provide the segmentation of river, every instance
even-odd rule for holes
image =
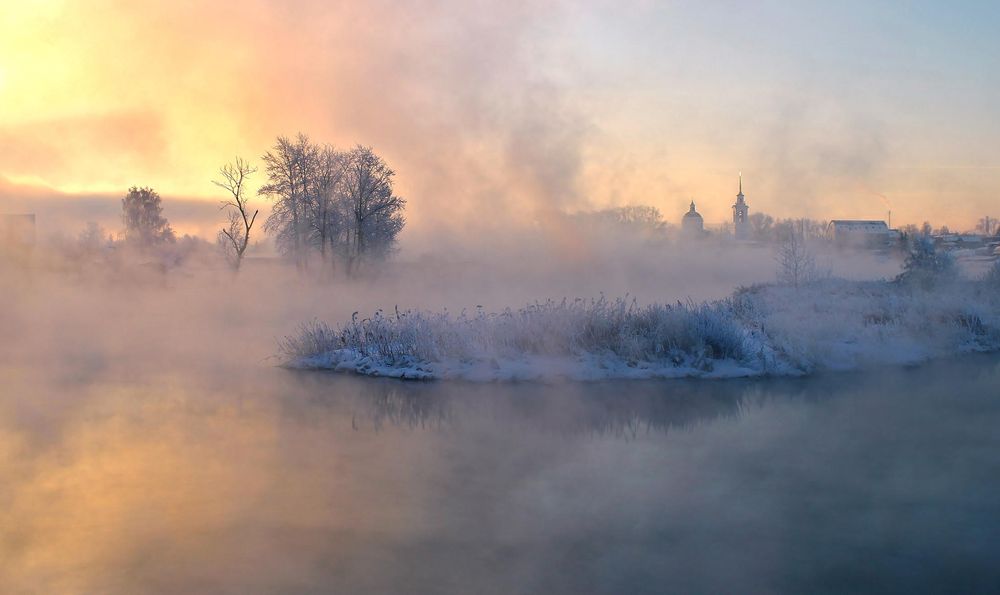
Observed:
[[[282,370],[256,361],[226,375],[195,369],[121,370],[78,366],[77,372],[0,367],[0,591],[7,593],[696,593],[987,592],[1000,583],[1000,357],[976,355],[907,368],[795,379],[537,384],[414,383]]]

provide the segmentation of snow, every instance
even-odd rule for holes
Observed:
[[[640,305],[626,298],[543,302],[497,313],[478,311],[473,315],[405,311],[387,315],[382,312],[334,328],[322,323],[305,324],[298,335],[285,339],[280,346],[285,366],[406,379],[461,379],[470,381],[647,379],[688,377],[725,378],[771,375],[801,375],[820,370],[852,370],[890,365],[907,365],[962,352],[1000,350],[1000,290],[988,279],[977,281],[956,279],[929,289],[893,282],[826,279],[798,287],[767,285],[740,289],[730,298],[713,302]]]

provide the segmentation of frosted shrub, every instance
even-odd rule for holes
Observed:
[[[455,377],[480,380],[570,377],[583,379],[780,374],[800,374],[819,369],[854,369],[865,366],[919,362],[932,357],[960,352],[1000,350],[1000,265],[981,281],[966,281],[955,275],[947,284],[939,281],[954,274],[951,262],[928,249],[913,256],[899,282],[871,281],[859,282],[828,278],[802,285],[760,285],[738,290],[731,298],[707,303],[681,302],[641,306],[627,298],[537,302],[516,310],[487,313],[478,308],[474,313],[378,312],[364,319],[355,315],[339,328],[311,322],[280,345],[286,364],[405,378]]]
[[[742,359],[746,351],[742,330],[736,324],[731,310],[720,304],[708,304],[696,305],[679,303],[675,306],[666,306],[658,317],[658,324],[652,337],[667,353],[693,355],[697,357]]]
[[[727,304],[688,304],[640,306],[624,298],[609,301],[602,299],[535,303],[518,310],[489,314],[480,311],[474,316],[408,312],[387,316],[380,311],[368,318],[353,316],[350,322],[334,329],[317,321],[302,326],[298,335],[284,339],[279,345],[282,355],[290,360],[312,357],[335,350],[348,350],[356,355],[387,364],[409,361],[470,360],[480,358],[534,355],[572,356],[609,353],[632,360],[651,360],[663,357],[737,359],[745,356],[743,332]]]
[[[910,252],[904,264],[903,271],[896,280],[901,283],[926,290],[930,290],[939,284],[953,281],[957,276],[957,269],[954,259],[951,254],[937,250],[932,239],[925,237],[918,237],[914,242]]]
[[[294,358],[311,356],[329,349],[338,344],[335,331],[323,323],[314,321],[300,326],[298,335],[284,338],[279,344],[279,351],[286,357]]]

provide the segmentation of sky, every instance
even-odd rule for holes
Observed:
[[[971,229],[982,215],[1000,216],[1000,122],[995,113],[1000,101],[1000,5],[990,2],[775,2],[449,1],[105,0],[6,2],[0,22],[0,202],[20,194],[52,194],[66,199],[120,196],[130,185],[151,185],[169,201],[213,201],[222,198],[210,182],[219,166],[237,155],[257,159],[279,136],[306,132],[313,140],[345,147],[370,144],[396,169],[399,193],[409,200],[405,241],[543,225],[553,213],[638,204],[654,205],[676,222],[693,199],[710,226],[729,219],[740,170],[751,209],[781,217],[884,218],[891,208],[893,225],[926,221]]]

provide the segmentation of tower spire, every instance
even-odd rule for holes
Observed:
[[[740,170],[739,175],[739,192],[736,198],[736,202],[733,206],[733,213],[734,235],[737,240],[744,240],[749,237],[748,228],[748,216],[749,208],[745,201],[745,197],[742,191],[742,173]]]

